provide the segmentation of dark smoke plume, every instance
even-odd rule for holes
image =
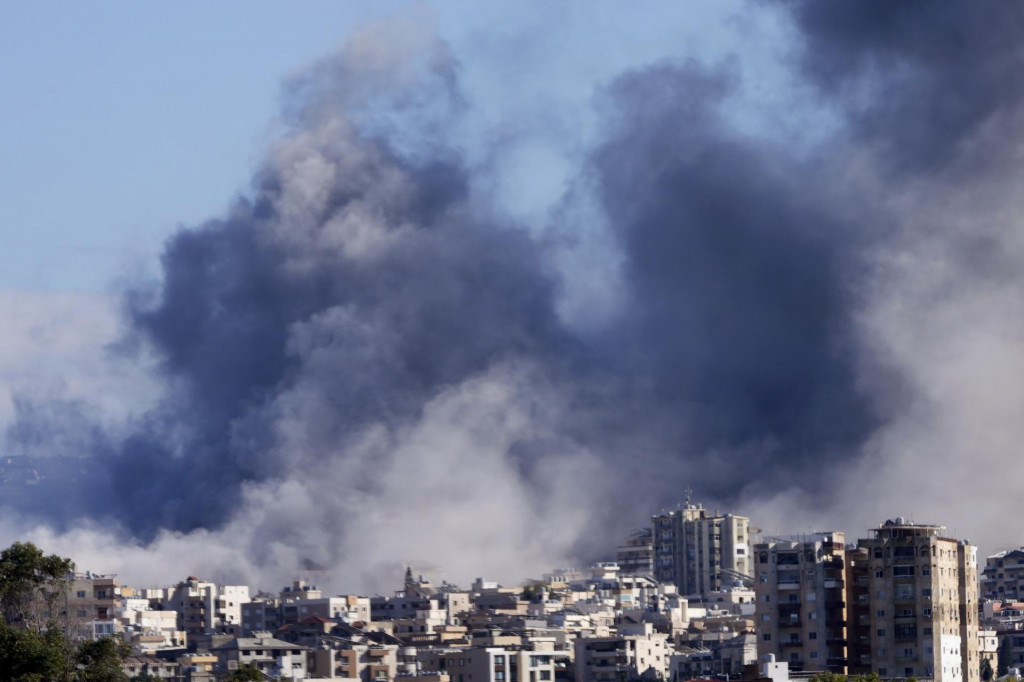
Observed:
[[[1019,134],[1021,6],[872,1],[840,4],[780,0],[759,11],[786,11],[802,43],[792,55],[819,108],[836,117],[832,130],[798,153],[781,140],[742,132],[727,111],[745,85],[741,68],[669,60],[623,74],[601,91],[602,134],[579,169],[556,217],[571,215],[573,202],[591,200],[607,223],[619,280],[619,306],[583,331],[559,315],[559,303],[587,268],[558,270],[549,236],[573,227],[515,225],[475,192],[474,168],[451,137],[470,105],[459,91],[458,66],[443,43],[427,40],[412,50],[351,47],[297,79],[288,90],[289,133],[258,172],[251,191],[223,217],[172,236],[163,255],[163,281],[155,292],[134,291],[127,299],[132,342],[155,352],[167,391],[124,441],[96,453],[109,475],[87,510],[92,517],[117,521],[133,536],[151,542],[171,532],[238,530],[248,556],[265,551],[258,538],[272,538],[304,555],[278,560],[287,565],[396,561],[387,552],[411,546],[430,561],[468,551],[503,559],[496,537],[522,544],[529,568],[610,548],[607,534],[679,499],[687,485],[717,503],[756,505],[780,489],[840,519],[833,479],[874,480],[858,467],[918,463],[923,424],[955,411],[903,345],[905,337],[934,342],[926,312],[941,309],[956,282],[972,293],[978,262],[996,283],[1019,291],[1005,219],[983,220],[974,232],[963,229],[962,216],[1001,186],[1011,156],[998,143]],[[914,252],[932,248],[947,269],[938,278]],[[939,198],[951,209],[937,218],[926,207]]]

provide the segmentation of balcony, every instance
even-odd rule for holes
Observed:
[[[785,648],[786,647],[802,647],[804,642],[800,639],[795,640],[791,639],[787,641],[786,640],[780,641],[780,645]]]

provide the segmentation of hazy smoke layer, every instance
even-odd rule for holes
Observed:
[[[458,65],[445,45],[409,22],[370,30],[290,83],[286,116],[291,128],[257,173],[252,190],[223,217],[173,236],[164,252],[162,284],[128,295],[129,344],[156,356],[164,393],[125,438],[87,422],[82,428],[105,473],[82,508],[56,509],[60,521],[82,511],[166,553],[213,546],[204,565],[227,574],[248,562],[254,575],[286,576],[310,560],[338,570],[338,583],[386,588],[403,561],[438,567],[450,578],[478,573],[516,577],[613,548],[618,532],[693,488],[705,500],[749,512],[761,526],[795,531],[825,522],[858,534],[881,513],[964,525],[956,530],[992,544],[1020,542],[994,525],[1002,506],[959,489],[979,465],[1016,472],[1024,361],[1022,243],[1018,221],[1022,14],[1018,5],[994,2],[988,7],[881,1],[842,4],[781,1],[756,10],[791,18],[795,46],[787,55],[807,119],[818,123],[795,138],[752,133],[735,105],[745,88],[742,60],[721,67],[669,60],[623,74],[600,91],[598,142],[584,154],[550,226],[516,225],[479,187],[488,184],[456,135],[471,106],[459,90]],[[25,403],[9,438],[30,443],[49,417]],[[615,304],[588,315],[572,292],[614,289]],[[79,528],[62,540],[77,546],[96,531]],[[579,244],[604,244],[595,256]]]

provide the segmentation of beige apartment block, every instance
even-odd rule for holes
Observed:
[[[885,678],[924,677],[940,682],[979,682],[978,587],[976,547],[965,541],[944,537],[944,526],[915,524],[897,517],[871,530],[872,538],[858,540],[858,551],[851,554],[849,562],[850,596],[856,603],[850,615],[857,620],[856,636],[850,641],[851,672],[874,672]]]
[[[707,599],[711,593],[733,584],[739,580],[749,580],[751,571],[749,551],[749,518],[730,514],[711,514],[701,506],[688,501],[683,507],[652,516],[654,577],[660,582],[675,583],[680,594]]]
[[[654,680],[667,679],[671,654],[666,634],[655,632],[650,622],[639,625],[621,628],[617,636],[577,639],[575,643],[575,664],[576,682],[620,682],[624,679],[644,678]]]
[[[75,576],[68,588],[67,612],[69,632],[80,639],[95,639],[119,633],[122,629],[121,624],[116,618],[115,610],[120,601],[122,586],[113,576],[97,576],[86,574]]]
[[[421,648],[418,653],[420,670],[448,675],[452,682],[553,682],[555,677],[555,651],[527,649],[517,645],[504,647],[494,646],[463,648]]]
[[[768,654],[774,654],[776,660],[787,662],[791,671],[821,671],[846,672],[846,623],[845,538],[842,532],[827,532],[786,539],[774,538],[753,546],[756,604],[755,616],[758,639],[758,658],[763,661]]]

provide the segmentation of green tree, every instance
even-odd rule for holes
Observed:
[[[12,627],[0,621],[0,679],[16,682],[45,682],[68,679],[70,671],[68,663],[66,637],[59,629],[50,629],[42,632],[30,629]]]
[[[107,637],[96,640],[84,641],[78,646],[74,656],[74,661],[77,671],[74,679],[78,682],[128,682],[129,678],[122,668],[124,658],[130,654],[130,648],[124,641],[111,637]]]
[[[0,553],[0,608],[3,612],[4,622],[8,625],[19,625],[38,631],[54,622],[63,611],[63,606],[74,569],[74,563],[69,559],[46,554],[33,544],[16,542]]]
[[[847,676],[838,673],[827,671],[816,673],[811,679],[811,682],[847,682]]]
[[[991,682],[994,675],[994,672],[990,660],[987,658],[983,658],[980,667],[980,677],[983,682]]]
[[[1012,662],[1012,647],[1010,635],[1004,635],[1001,640],[998,652],[997,663],[997,673],[999,677],[1006,675]]]
[[[244,666],[230,673],[226,680],[229,682],[263,682],[266,678],[263,673],[253,666]]]
[[[66,621],[60,617],[65,614],[67,593],[74,569],[72,560],[54,555],[48,555],[31,543],[16,543],[0,553],[0,609],[3,617],[0,621],[0,680],[14,682],[129,682],[122,666],[124,658],[130,651],[130,647],[118,639],[108,638],[73,645],[66,632]]]
[[[850,682],[881,682],[881,678],[878,673],[871,673],[867,674],[861,674],[853,675],[849,677]]]

